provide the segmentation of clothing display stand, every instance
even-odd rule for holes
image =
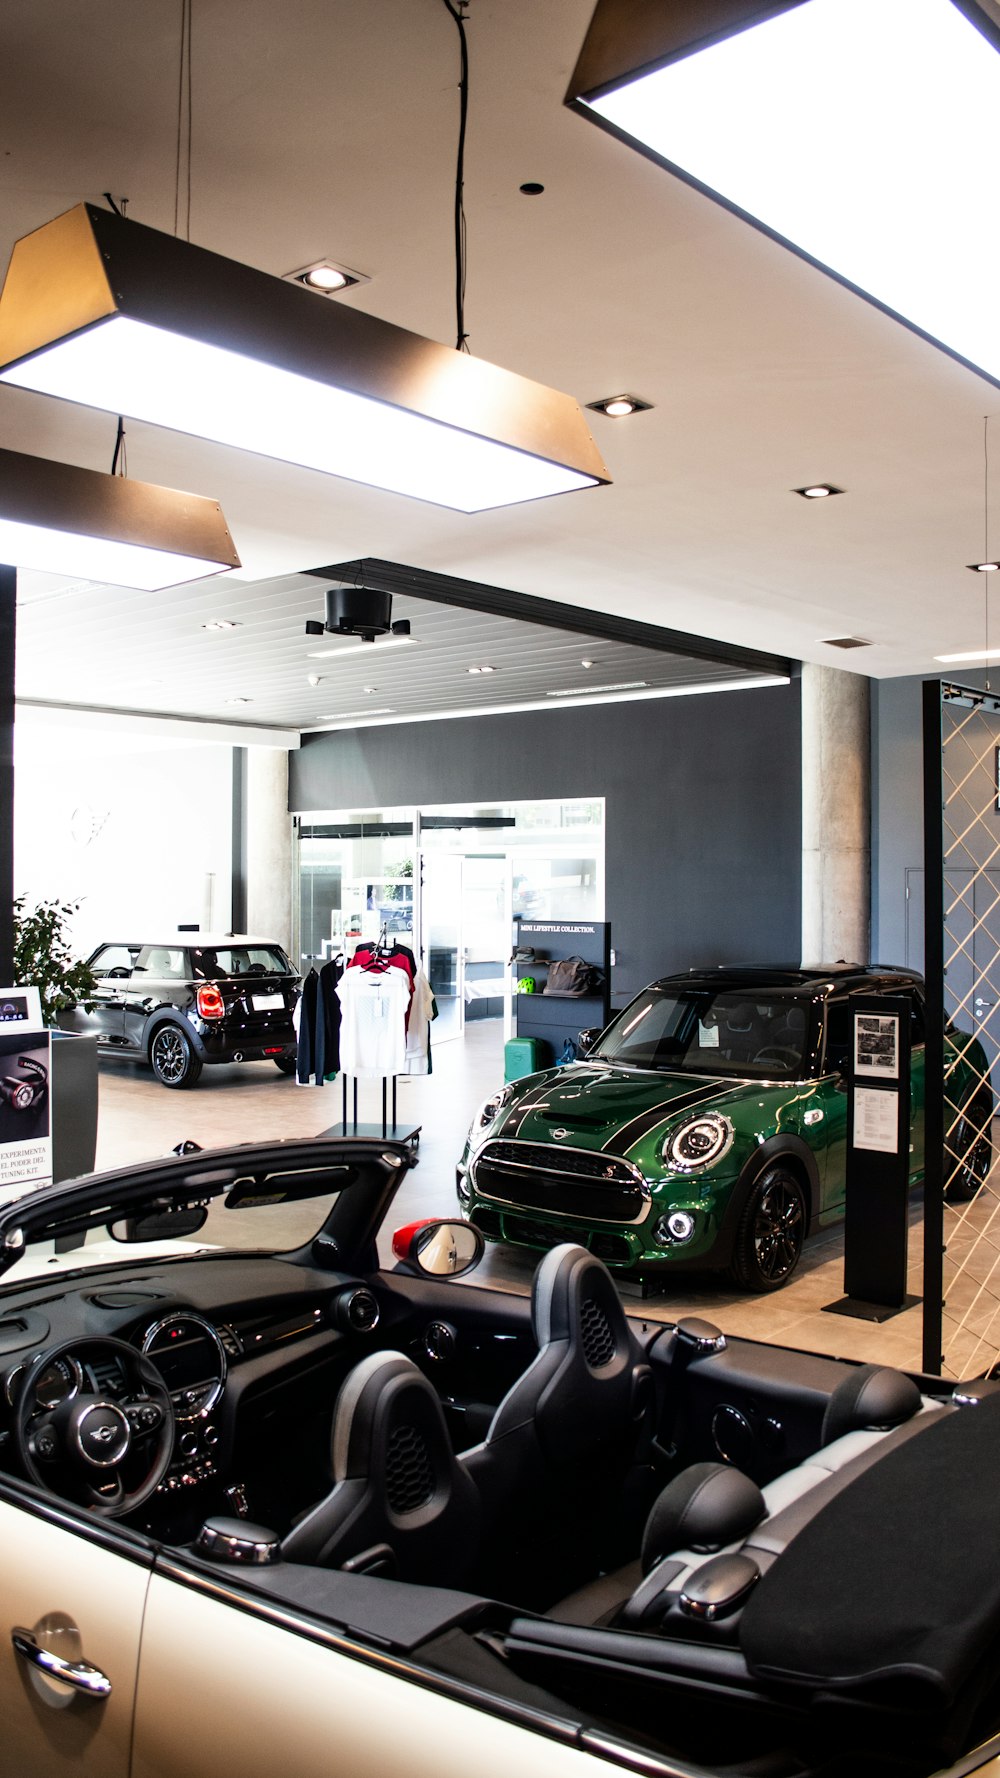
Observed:
[[[348,1116],[348,1077],[346,1073],[341,1075],[342,1089],[342,1116],[341,1123],[319,1133],[320,1137],[345,1136],[376,1139],[380,1137],[406,1143],[415,1149],[418,1145],[422,1126],[409,1124],[398,1126],[397,1099],[397,1076],[381,1076],[382,1123],[360,1123],[358,1117],[358,1078],[352,1076],[352,1117]],[[391,1124],[389,1120],[388,1081],[391,1080]]]

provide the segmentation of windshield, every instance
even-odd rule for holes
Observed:
[[[240,945],[193,948],[191,954],[195,977],[205,979],[246,975],[288,975],[293,973],[290,964],[278,947],[270,945]]]
[[[769,1079],[795,1078],[803,1069],[807,1024],[807,1003],[781,991],[683,987],[668,989],[648,988],[618,1016],[593,1054],[598,1059],[663,1071]]]

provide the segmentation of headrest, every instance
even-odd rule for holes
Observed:
[[[404,1512],[411,1497],[420,1505],[435,1492],[438,1470],[451,1468],[451,1446],[440,1401],[432,1386],[410,1359],[397,1352],[379,1352],[371,1354],[351,1371],[337,1399],[333,1421],[331,1449],[334,1482],[370,1476],[374,1462],[385,1469],[391,1506]]]
[[[857,1368],[838,1385],[828,1403],[822,1424],[821,1443],[825,1446],[847,1433],[856,1430],[894,1427],[910,1419],[920,1408],[921,1396],[916,1384],[904,1374],[889,1368],[866,1365]]]
[[[746,1535],[765,1517],[766,1505],[761,1489],[742,1472],[722,1463],[702,1462],[690,1466],[666,1485],[654,1503],[646,1523],[641,1550],[642,1573],[647,1574],[664,1556],[685,1548],[713,1551]]]
[[[631,1340],[627,1320],[613,1280],[603,1262],[578,1245],[566,1243],[550,1250],[537,1269],[532,1290],[532,1326],[540,1351],[553,1342],[578,1341],[589,1369],[598,1371],[631,1349]]]
[[[754,1009],[752,1004],[748,1002],[736,1002],[727,1008],[725,1013],[727,1029],[734,1032],[746,1032],[752,1028],[754,1017]]]

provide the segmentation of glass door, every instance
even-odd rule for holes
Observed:
[[[463,885],[464,859],[460,854],[422,850],[420,854],[419,883],[419,956],[437,1003],[438,1015],[433,1028],[434,1044],[462,1036],[464,1028],[464,1008]]]

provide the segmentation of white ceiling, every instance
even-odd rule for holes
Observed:
[[[655,405],[627,421],[592,421],[613,487],[468,517],[138,424],[128,428],[130,474],[220,498],[244,563],[242,575],[151,600],[24,576],[18,671],[20,696],[241,718],[224,699],[252,695],[251,721],[308,725],[334,713],[322,685],[307,699],[303,613],[322,615],[300,572],[318,564],[373,556],[787,655],[881,675],[934,671],[934,654],[984,645],[984,580],[967,572],[983,546],[982,416],[1000,410],[1000,395],[987,383],[744,223],[564,108],[563,96],[591,14],[592,0],[469,0],[471,91],[466,173],[469,267],[466,318],[473,352],[589,401],[627,388]],[[194,8],[191,239],[278,275],[326,256],[372,277],[342,300],[443,341],[454,339],[452,209],[457,123],[458,33],[438,0],[198,0]],[[136,220],[173,229],[181,0],[4,0],[0,121],[0,264],[14,240],[82,199],[125,196]],[[113,418],[0,387],[0,445],[103,469],[111,466]],[[214,670],[254,634],[259,680]],[[848,490],[842,499],[808,503],[789,491],[820,479]],[[200,622],[222,613],[242,629],[207,637]],[[874,644],[845,656],[824,641],[848,634]],[[462,632],[446,665],[452,672],[473,632]],[[955,276],[976,276],[975,243]],[[543,182],[544,196],[520,195],[527,180]]]

